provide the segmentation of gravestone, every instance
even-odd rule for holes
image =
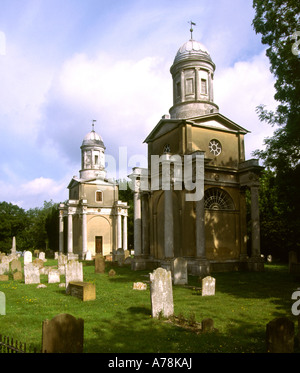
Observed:
[[[294,323],[285,317],[280,317],[272,320],[266,326],[266,336],[267,352],[274,353],[294,353]]]
[[[57,260],[58,260],[59,252],[54,252],[54,259]]]
[[[17,273],[16,271],[13,275],[13,280],[15,281],[22,280],[23,278],[23,273],[19,271]]]
[[[174,285],[183,285],[188,283],[187,263],[187,260],[183,259],[185,258],[177,257],[179,258],[175,258],[172,263],[172,267],[173,281]]]
[[[84,282],[83,281],[83,270],[82,263],[75,260],[70,260],[65,266],[65,277],[66,289],[66,293],[69,294],[69,282],[74,281]]]
[[[83,353],[84,324],[84,320],[80,318],[77,319],[73,316],[69,314],[61,314],[56,316],[51,320],[44,320],[42,327],[42,352],[53,353]]]
[[[40,269],[44,267],[44,261],[41,259],[38,258],[34,259],[32,263],[38,267]]]
[[[92,255],[90,250],[87,250],[86,254],[85,255],[85,260],[91,261],[92,259]]]
[[[45,256],[45,252],[41,252],[40,251],[39,256],[38,258],[44,261],[46,261]]]
[[[60,273],[58,269],[50,269],[48,273],[48,283],[60,283]]]
[[[6,315],[6,300],[5,293],[4,293],[0,291],[0,315]]]
[[[60,253],[58,256],[58,265],[59,267],[62,266],[66,265],[68,261],[67,256],[63,254]]]
[[[116,256],[116,261],[118,262],[118,266],[123,266],[124,264],[125,258],[125,254],[123,249],[121,248],[120,247],[117,251]]]
[[[40,274],[39,267],[33,264],[33,263],[29,263],[25,265],[24,266],[24,272],[25,284],[36,284],[40,283]]]
[[[102,255],[98,254],[97,254],[95,258],[95,273],[105,273],[105,259]]]
[[[17,259],[13,259],[10,263],[11,271],[13,272],[17,271],[21,271],[22,270],[22,266],[21,262]]]
[[[29,251],[25,251],[24,254],[24,266],[27,264],[32,262],[32,253]]]
[[[213,319],[209,318],[206,318],[202,320],[201,325],[202,332],[204,332],[205,333],[214,331],[214,324]]]
[[[5,281],[9,281],[9,276],[5,274],[1,274],[3,275],[0,275],[0,282]]]
[[[210,276],[206,276],[206,277],[202,279],[202,296],[208,296],[215,295],[215,282],[216,282],[215,278],[214,278]]]
[[[139,282],[137,282],[133,284],[133,289],[136,290],[147,290],[147,284],[145,283]]]
[[[16,254],[16,240],[15,235],[12,239],[12,245],[11,252],[12,254]]]
[[[157,318],[161,315],[167,318],[174,314],[173,294],[172,289],[172,279],[171,272],[163,268],[158,268],[152,272],[154,273],[150,273],[150,293],[152,312],[152,317]]]
[[[7,272],[9,272],[9,262],[8,260],[4,260],[4,257],[2,260],[2,263],[0,263],[0,275],[4,275]]]

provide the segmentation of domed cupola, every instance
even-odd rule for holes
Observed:
[[[170,69],[173,80],[173,105],[170,110],[171,118],[178,119],[185,119],[211,113],[218,112],[218,107],[213,101],[213,78],[215,69],[215,65],[212,60],[205,46],[200,42],[193,40],[191,35],[191,39],[183,44],[179,49],[175,57],[173,64]]]
[[[99,178],[104,179],[106,175],[105,166],[105,147],[102,139],[100,135],[94,131],[94,122],[93,125],[93,130],[84,137],[81,148],[81,162],[80,179],[90,179]]]

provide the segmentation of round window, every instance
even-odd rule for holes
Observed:
[[[209,148],[210,152],[214,154],[216,156],[220,155],[222,150],[222,148],[221,144],[218,140],[214,139],[209,142]]]

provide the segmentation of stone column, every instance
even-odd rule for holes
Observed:
[[[71,213],[69,209],[68,214],[68,253],[73,253],[73,218]]]
[[[117,235],[118,233],[117,240],[117,249],[122,248],[122,215],[121,217],[120,212],[118,212],[117,221]]]
[[[127,232],[127,218],[126,214],[123,218],[123,249],[124,251],[128,249],[128,245]]]
[[[82,215],[82,251],[83,257],[84,259],[87,252],[87,215],[85,210],[83,210]]]
[[[250,190],[251,192],[251,216],[252,238],[252,242],[251,253],[252,257],[259,257],[260,255],[260,230],[259,209],[259,187],[257,186],[251,186]]]
[[[141,254],[141,226],[141,195],[139,191],[135,191],[134,194],[134,248],[135,256],[140,256]]]
[[[59,212],[59,252],[62,253],[63,253],[64,249],[64,225],[63,216],[63,212],[61,209]]]
[[[164,252],[165,258],[169,259],[174,257],[174,234],[173,229],[174,231],[173,222],[173,202],[172,189],[170,190],[165,190],[164,193]]]
[[[195,202],[196,206],[196,255],[198,259],[206,259],[205,240],[205,220],[204,199],[204,195],[200,200]]]

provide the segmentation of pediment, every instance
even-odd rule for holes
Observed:
[[[191,118],[189,119],[161,119],[144,141],[146,143],[153,141],[163,135],[170,132],[176,128],[181,125],[189,124],[193,126],[197,126],[205,128],[209,128],[213,130],[217,130],[221,131],[238,133],[245,134],[249,132],[249,131],[230,120],[230,119],[219,113],[212,113],[214,114],[209,114]]]
[[[242,127],[228,118],[223,115],[219,113],[215,113],[211,114],[205,115],[199,117],[191,118],[188,122],[198,126],[219,130],[229,132],[233,132],[245,134],[250,132],[248,130]]]

